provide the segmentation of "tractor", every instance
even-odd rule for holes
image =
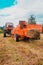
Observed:
[[[13,27],[13,23],[9,22],[7,22],[4,27],[4,37],[8,36],[7,35],[7,34],[11,36],[11,30],[12,30],[14,26]]]

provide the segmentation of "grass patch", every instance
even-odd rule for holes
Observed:
[[[0,29],[0,34],[3,33],[3,30]]]

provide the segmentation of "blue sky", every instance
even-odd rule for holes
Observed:
[[[28,17],[29,18],[31,14],[35,15],[37,23],[39,24],[43,24],[43,0],[0,0],[0,26],[2,26],[7,22],[13,22],[15,26],[17,25],[19,20],[24,20],[28,21]]]
[[[14,0],[0,0],[0,9],[2,9],[10,6],[13,5]]]
[[[0,0],[0,9],[1,9],[13,6],[14,5],[17,3],[15,1],[17,0],[1,0]],[[15,2],[15,4],[13,3]]]

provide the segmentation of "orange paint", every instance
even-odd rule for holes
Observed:
[[[27,31],[32,29],[36,30],[40,30],[38,31],[42,32],[42,26],[37,24],[28,24],[27,23],[26,28],[21,29],[19,24],[16,28],[15,27],[12,31],[12,34],[17,34],[21,36],[22,39],[24,36],[31,38],[33,38],[31,36],[27,36]]]
[[[29,24],[26,26],[30,29],[32,29],[39,30],[41,33],[42,31],[42,25],[36,24]]]

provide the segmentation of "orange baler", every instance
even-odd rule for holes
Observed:
[[[42,32],[42,26],[38,24],[27,24],[26,21],[19,21],[19,25],[15,28],[12,30],[12,35],[15,36],[17,42],[18,41],[20,40],[18,39],[24,39],[25,37],[29,39],[29,38],[32,39],[30,38],[36,39],[40,39],[40,32]]]

